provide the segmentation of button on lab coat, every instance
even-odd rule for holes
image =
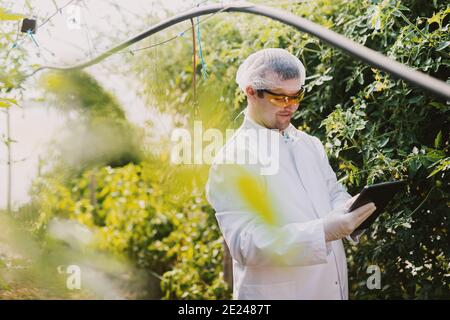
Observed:
[[[246,114],[243,124],[221,150],[211,166],[206,191],[207,199],[215,210],[218,223],[233,259],[233,299],[348,299],[348,284],[345,251],[341,240],[326,243],[322,218],[333,210],[342,208],[345,202],[351,197],[342,185],[338,183],[334,172],[330,166],[323,146],[319,139],[303,132],[290,125],[282,136],[277,130],[269,130],[257,124]],[[236,178],[240,172],[248,172],[254,179],[256,188],[243,192],[257,195],[260,199],[256,202],[270,205],[276,220],[269,223],[261,214],[255,213],[255,207],[259,205],[245,199]],[[279,152],[269,152],[264,162],[250,163],[249,158],[258,156],[258,147],[262,148],[273,139],[278,139]],[[247,156],[247,162],[230,165],[227,156],[231,151],[238,154]],[[275,173],[261,174],[263,165],[267,165],[267,161],[278,161],[279,165]],[[258,130],[267,134],[270,139],[262,140],[246,133],[252,130]],[[264,190],[264,197],[257,193],[257,189]]]

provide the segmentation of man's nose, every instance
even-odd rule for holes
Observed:
[[[291,101],[288,102],[287,101],[285,107],[284,105],[284,110],[288,110],[292,112],[293,112],[297,105],[295,102]]]

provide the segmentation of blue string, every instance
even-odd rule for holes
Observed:
[[[27,33],[30,37],[36,46],[39,48],[39,46],[37,42],[33,36],[32,34],[32,30],[30,28],[29,30],[28,28]]]
[[[201,61],[202,67],[202,71],[203,77],[205,80],[207,75],[206,64],[203,57],[202,46],[201,41],[200,22],[199,17],[197,17],[197,37],[199,48],[199,53]]]

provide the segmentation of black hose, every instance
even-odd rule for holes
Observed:
[[[111,55],[131,45],[156,33],[181,22],[196,17],[209,14],[216,13],[220,11],[229,12],[241,12],[264,16],[294,27],[299,30],[315,36],[331,45],[344,51],[376,68],[386,71],[395,77],[399,78],[444,98],[450,101],[450,86],[443,81],[434,78],[424,73],[415,70],[394,60],[389,58],[378,52],[357,43],[339,34],[298,16],[271,7],[255,5],[248,3],[225,4],[227,5],[215,4],[196,8],[170,18],[155,25],[146,31],[110,49],[104,53],[89,61],[73,66],[66,67],[48,66],[42,66],[31,73],[28,77],[44,69],[69,70],[83,69],[99,62],[105,59]]]

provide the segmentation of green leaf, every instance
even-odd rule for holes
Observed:
[[[433,107],[437,109],[445,109],[445,105],[444,105],[441,103],[434,101],[432,103],[431,101],[428,105]]]
[[[0,107],[7,108],[8,108],[13,104],[17,106],[19,106],[19,103],[18,105],[17,100],[13,99],[4,98],[0,98]]]
[[[446,42],[442,42],[436,49],[436,51],[440,51],[444,49],[450,45],[450,41],[444,41]]]
[[[439,11],[438,13],[433,15],[432,17],[427,19],[427,23],[430,24],[434,23],[435,22],[439,24],[440,26],[440,18],[441,14]]]
[[[409,105],[410,104],[414,104],[420,102],[423,98],[423,96],[419,95],[414,97],[413,97],[408,100]]]
[[[360,72],[358,76],[357,80],[360,85],[364,84],[364,76],[362,72]]]
[[[440,148],[442,141],[442,131],[439,131],[439,132],[436,137],[434,143],[435,148]]]
[[[387,138],[380,143],[379,146],[381,148],[385,146],[388,142],[389,141],[389,137]]]
[[[409,165],[409,174],[410,178],[411,178],[416,175],[417,171],[422,167],[422,164],[419,159],[415,158],[414,158],[410,160]]]
[[[445,171],[449,169],[450,167],[450,162],[449,158],[444,158],[446,159],[442,159],[436,163],[429,167],[433,167],[434,165],[438,165],[437,166],[433,172],[428,175],[427,178],[429,178],[442,171]]]
[[[0,20],[19,20],[23,18],[24,16],[20,14],[15,14],[7,13],[5,9],[4,8],[0,8]]]

